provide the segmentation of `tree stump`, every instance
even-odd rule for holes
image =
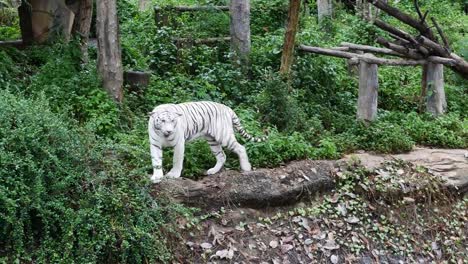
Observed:
[[[378,68],[377,64],[370,64],[360,59],[359,70],[359,87],[358,100],[357,119],[365,121],[374,121],[377,115],[378,95]]]
[[[444,88],[444,82],[443,65],[429,62],[427,66],[426,79],[426,111],[436,116],[444,114],[447,106]]]

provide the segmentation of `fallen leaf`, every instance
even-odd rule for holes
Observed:
[[[284,237],[282,238],[281,241],[283,244],[291,242],[294,238],[294,235],[290,235],[292,236]]]
[[[185,243],[187,244],[186,245],[190,247],[192,247],[196,244],[193,242],[189,241]]]
[[[328,200],[332,203],[337,203],[341,195],[337,193],[336,193]]]
[[[347,218],[346,217],[345,221],[351,224],[354,224],[360,222],[360,220],[355,216],[351,216]]]
[[[347,214],[347,209],[345,204],[341,203],[340,202],[337,206],[337,210],[339,211],[342,216],[346,216]]]
[[[337,264],[339,259],[338,256],[334,255],[332,255],[330,256],[330,260],[333,264]]]
[[[330,240],[326,240],[325,245],[322,246],[322,248],[329,250],[339,249],[337,248],[341,247],[334,241],[336,240],[332,240],[328,239]]]
[[[285,244],[281,246],[281,252],[284,254],[293,248],[294,248],[294,246],[290,244]]]
[[[234,255],[234,251],[231,249],[226,249],[222,250],[218,250],[215,255],[221,259],[232,259]]]
[[[278,241],[274,240],[272,240],[269,244],[271,248],[275,248],[279,245]]]
[[[212,244],[207,242],[205,242],[199,245],[204,249],[208,249],[212,248]]]

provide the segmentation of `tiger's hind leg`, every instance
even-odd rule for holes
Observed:
[[[251,165],[248,159],[247,153],[245,147],[237,142],[237,141],[234,135],[232,135],[227,145],[228,149],[232,151],[238,155],[239,157],[240,166],[242,171],[251,171]]]
[[[222,148],[221,144],[220,144],[214,140],[208,140],[208,143],[213,154],[216,158],[216,165],[212,168],[207,171],[207,175],[211,175],[216,173],[220,171],[224,165],[224,164],[226,160],[226,156]]]

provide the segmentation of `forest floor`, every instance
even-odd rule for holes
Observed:
[[[223,206],[205,207],[199,210],[195,219],[179,219],[178,223],[182,234],[178,242],[173,241],[175,250],[175,263],[384,263],[468,263],[468,198],[466,194],[466,181],[463,189],[455,189],[445,180],[450,178],[459,184],[468,177],[468,164],[465,150],[443,150],[419,148],[408,154],[384,156],[361,152],[344,158],[330,176],[335,183],[335,188],[322,195],[309,193],[297,202],[288,205],[253,209],[238,207],[232,203]]]

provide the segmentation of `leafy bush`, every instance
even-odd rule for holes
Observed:
[[[65,44],[57,43],[54,48],[48,47],[36,47],[30,50],[30,60],[35,63],[41,66],[37,73],[30,79],[30,83],[26,89],[22,91],[25,95],[36,96],[42,94],[47,97],[50,106],[54,112],[64,113],[83,124],[89,123],[96,133],[103,135],[111,135],[116,132],[116,128],[119,124],[119,111],[117,107],[104,90],[102,89],[95,65],[95,61],[85,65],[80,65],[80,55],[77,43],[73,42],[69,44]]]
[[[265,81],[263,93],[259,96],[259,108],[265,121],[266,121],[275,126],[280,130],[285,131],[292,131],[296,129],[302,121],[304,119],[297,101],[290,94],[291,90],[286,81],[280,77],[282,76],[270,74]]]
[[[59,116],[51,112],[47,103],[43,100],[28,100],[17,97],[6,91],[0,91],[0,159],[0,262],[37,262],[42,263],[61,262],[98,263],[167,261],[171,256],[167,247],[168,232],[163,235],[165,225],[181,211],[176,206],[166,207],[162,200],[156,201],[151,196],[146,175],[138,170],[132,170],[120,157],[124,147],[113,144],[92,148],[98,144],[89,134],[84,134],[65,121],[63,116]]]

